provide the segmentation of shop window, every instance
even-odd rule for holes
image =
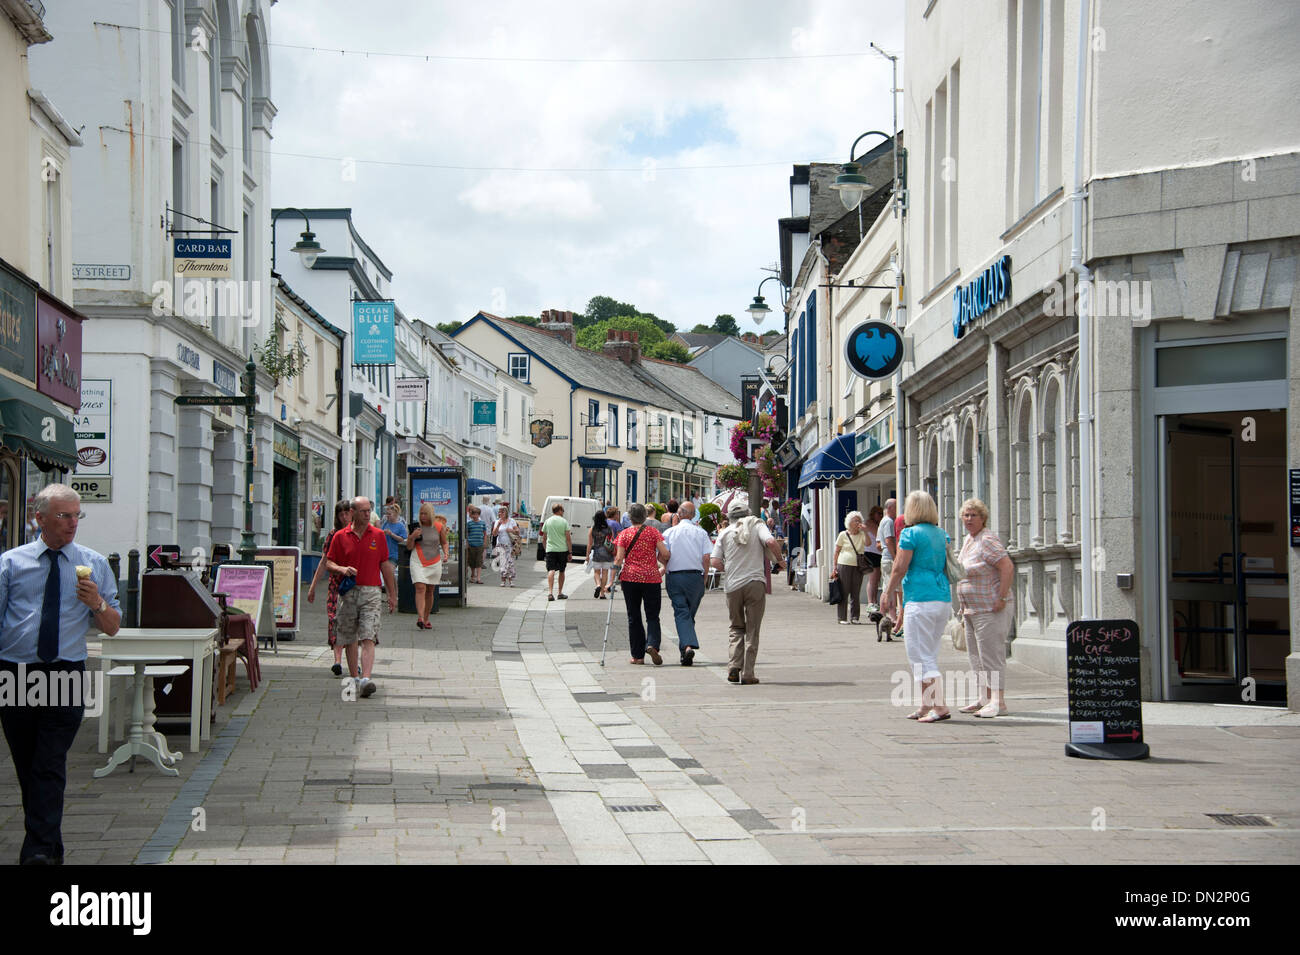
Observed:
[[[1058,454],[1065,448],[1062,440],[1063,422],[1060,412],[1061,408],[1059,379],[1053,376],[1048,380],[1044,396],[1039,438],[1040,464],[1040,512],[1042,516],[1042,540],[1046,543],[1054,543],[1058,538],[1058,532],[1066,526],[1059,509],[1066,501],[1059,482],[1066,474],[1059,464]]]
[[[979,496],[976,491],[976,436],[975,421],[973,417],[968,417],[963,428],[960,446],[960,463],[958,469],[958,507],[965,501]]]
[[[1032,437],[1033,427],[1032,402],[1030,393],[1026,390],[1021,393],[1013,426],[1013,440],[1011,448],[1013,495],[1013,527],[1016,546],[1021,549],[1031,546],[1033,522],[1032,516],[1033,502],[1032,490],[1035,473]]]
[[[0,454],[0,553],[26,542],[26,523],[24,503],[20,495],[19,466],[19,459],[9,454]]]
[[[955,424],[950,422],[944,429],[941,445],[939,498],[935,500],[938,508],[940,525],[954,541],[958,539],[958,525],[957,512],[960,502],[956,497],[956,481],[957,477],[955,455],[956,448],[955,431]]]

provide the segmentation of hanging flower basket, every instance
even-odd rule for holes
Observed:
[[[714,482],[717,487],[723,490],[744,489],[748,484],[748,471],[740,464],[721,465],[715,473]]]
[[[796,523],[800,520],[802,509],[802,502],[798,499],[791,499],[786,501],[780,506],[779,511],[783,524],[787,525]]]

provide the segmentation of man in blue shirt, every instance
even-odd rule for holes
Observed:
[[[0,719],[21,787],[26,835],[20,854],[20,864],[63,864],[61,826],[66,778],[66,755],[82,722],[87,630],[91,627],[113,636],[121,621],[115,580],[104,556],[73,542],[82,515],[79,494],[67,485],[55,484],[43,488],[35,498],[35,517],[41,532],[37,540],[0,554]],[[28,687],[39,672],[49,690],[41,700],[26,698]],[[71,674],[71,678],[54,678],[58,674]]]

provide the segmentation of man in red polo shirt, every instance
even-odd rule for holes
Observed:
[[[372,696],[376,689],[371,676],[381,617],[381,579],[387,590],[390,615],[397,607],[397,587],[385,533],[371,524],[372,503],[366,497],[356,497],[353,502],[353,523],[343,531],[334,535],[326,557],[327,571],[343,575],[336,619],[336,641],[345,648],[350,674],[355,681],[358,677],[357,643],[361,644],[359,697]]]

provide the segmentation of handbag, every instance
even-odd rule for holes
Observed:
[[[945,550],[945,574],[950,584],[957,584],[966,577],[966,572],[964,566],[958,558],[953,552],[951,544],[947,544]]]
[[[845,535],[857,558],[857,566],[860,572],[867,573],[872,569],[865,553],[859,552],[853,540],[852,534],[845,531]]]
[[[831,580],[829,586],[829,597],[828,602],[832,605],[836,605],[842,602],[844,596],[842,586],[838,578]]]
[[[949,621],[945,628],[945,634],[950,640],[954,649],[962,652],[967,649],[964,618],[961,614],[955,614]]]

